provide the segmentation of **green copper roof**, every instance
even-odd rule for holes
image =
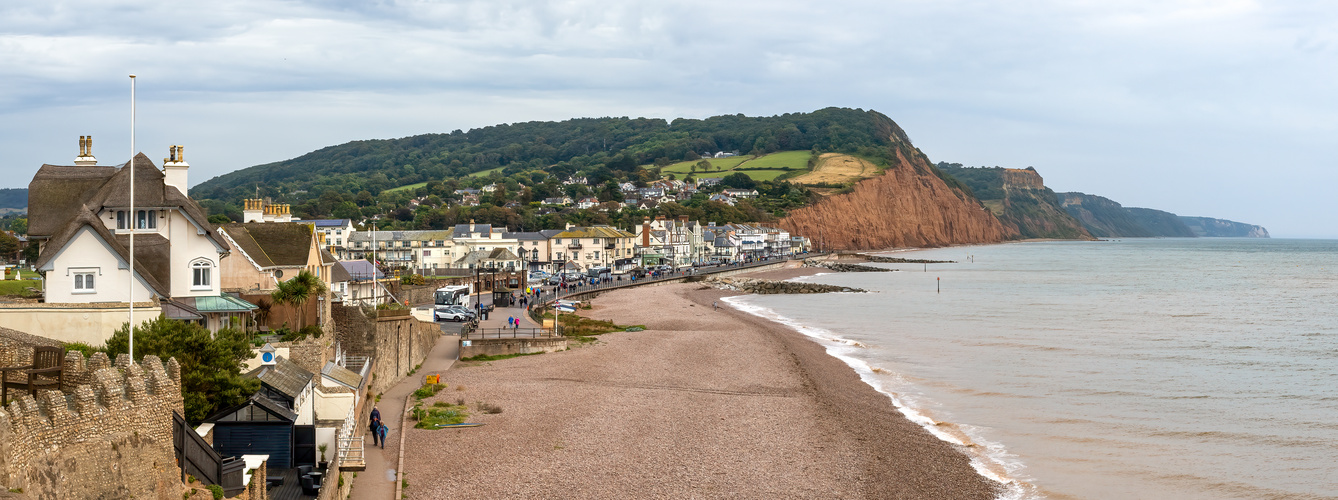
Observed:
[[[202,313],[247,312],[257,309],[257,306],[240,299],[225,295],[215,296],[194,297],[196,310]]]

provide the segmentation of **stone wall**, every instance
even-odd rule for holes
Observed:
[[[183,488],[174,455],[172,431],[172,411],[183,412],[179,365],[173,358],[164,363],[154,355],[144,356],[140,365],[133,364],[127,355],[118,356],[114,367],[105,354],[97,353],[86,361],[81,353],[71,351],[64,360],[65,376],[71,391],[41,391],[36,399],[26,393],[16,398],[0,414],[0,480],[6,488],[22,488],[31,499],[110,498],[155,498],[169,500],[180,498]]]
[[[410,316],[379,318],[375,321],[375,329],[370,343],[373,347],[370,389],[373,393],[380,392],[391,386],[423,360],[442,335],[440,327],[434,323],[420,321]]]
[[[28,334],[0,326],[0,366],[7,367],[28,365],[32,363],[33,346],[61,347],[61,342],[47,338]],[[18,376],[14,373],[11,377]]]
[[[375,327],[375,318],[369,318],[359,306],[352,306],[336,305],[333,309],[332,314],[335,326],[334,331],[336,340],[345,353],[358,356],[371,356],[375,353],[371,335]]]
[[[466,346],[462,344],[459,353],[460,359],[481,355],[488,355],[492,356],[512,354],[525,354],[541,352],[555,352],[567,349],[568,339],[564,338],[555,338],[551,339],[477,339],[469,340],[470,345]]]
[[[250,480],[243,491],[236,496],[234,500],[269,500],[266,478],[268,471],[267,460],[265,460],[252,472]]]

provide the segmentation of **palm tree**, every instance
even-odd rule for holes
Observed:
[[[278,288],[270,295],[275,304],[287,304],[299,307],[302,313],[298,321],[300,329],[305,327],[305,311],[311,297],[324,295],[327,289],[323,282],[309,271],[303,270],[289,280],[278,283]]]

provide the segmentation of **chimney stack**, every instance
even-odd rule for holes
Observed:
[[[187,182],[188,178],[187,176],[189,165],[185,162],[183,153],[184,147],[179,145],[169,146],[169,157],[164,159],[163,165],[164,183],[169,186],[177,188],[183,195],[187,194],[188,189]]]
[[[74,162],[75,166],[95,166],[98,162],[91,152],[92,142],[92,136],[79,136],[79,144],[80,148],[79,153]]]
[[[248,199],[244,201],[243,222],[247,223],[264,221],[263,214],[263,200],[259,199]]]
[[[650,219],[647,217],[643,219],[642,232],[642,247],[650,247]]]

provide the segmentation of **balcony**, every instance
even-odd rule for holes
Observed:
[[[574,250],[579,250],[583,248],[582,244],[580,243],[572,243],[567,246],[567,248]]]
[[[608,250],[612,250],[616,248],[616,244],[614,243],[608,243],[604,245],[604,249]]]

